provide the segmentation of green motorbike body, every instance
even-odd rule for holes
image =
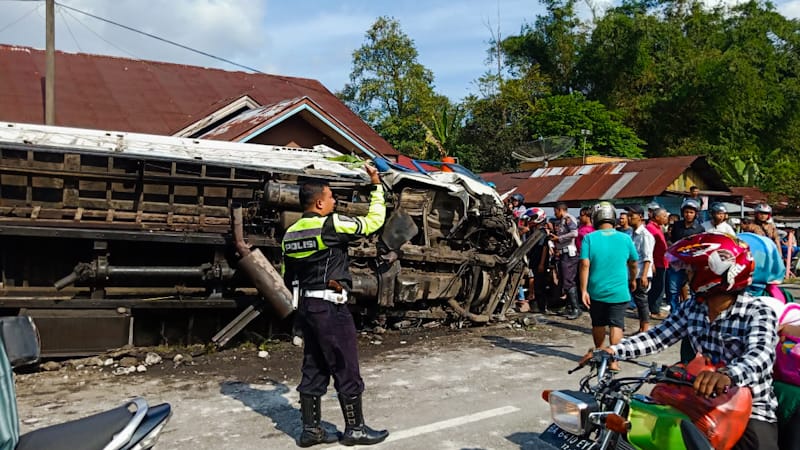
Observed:
[[[639,450],[678,450],[686,448],[681,434],[680,425],[682,420],[690,421],[689,417],[674,407],[662,404],[648,396],[637,394],[631,397],[629,408],[629,415],[628,419],[631,425],[630,430],[627,435],[629,443]]]

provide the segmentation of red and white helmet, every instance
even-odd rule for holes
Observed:
[[[672,266],[676,268],[684,268],[689,267],[694,273],[690,283],[691,289],[700,296],[714,293],[731,292],[742,290],[751,284],[755,263],[748,246],[745,242],[735,237],[720,232],[706,232],[684,238],[673,244],[667,251],[667,258]]]
[[[533,207],[526,210],[526,211],[522,216],[522,218],[527,220],[537,225],[543,223],[546,219],[547,215],[544,209],[536,207]]]

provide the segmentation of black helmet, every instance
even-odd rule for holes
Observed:
[[[592,218],[593,226],[597,228],[604,223],[616,224],[616,208],[609,202],[603,202],[598,203],[594,206],[592,214]]]

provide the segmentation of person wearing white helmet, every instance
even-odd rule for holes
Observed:
[[[650,223],[655,217],[655,211],[661,208],[660,204],[654,201],[652,201],[646,205],[647,212],[647,216],[646,223]]]
[[[724,204],[719,202],[711,203],[710,210],[710,220],[703,223],[705,231],[716,231],[731,235],[735,235],[736,234],[732,226],[727,222],[728,216],[727,209]]]
[[[754,225],[749,231],[754,233],[771,239],[776,243],[776,247],[780,250],[781,246],[780,238],[776,226],[771,221],[773,210],[767,203],[760,203],[754,208],[755,216]]]
[[[520,219],[520,216],[525,213],[527,209],[524,205],[524,196],[519,193],[515,193],[510,196],[509,201],[509,206],[512,213],[515,219]]]

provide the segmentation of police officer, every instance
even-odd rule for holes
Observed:
[[[302,447],[335,442],[338,436],[326,432],[321,426],[320,397],[325,394],[332,375],[345,421],[345,431],[338,440],[343,445],[369,445],[381,442],[390,434],[385,430],[376,431],[365,424],[362,411],[362,393],[365,386],[360,375],[357,351],[357,335],[353,319],[347,305],[348,293],[352,281],[347,253],[348,243],[376,231],[383,225],[386,212],[383,189],[376,169],[368,165],[364,167],[375,187],[371,194],[370,206],[366,216],[352,218],[333,213],[336,201],[329,186],[316,182],[304,183],[300,190],[300,201],[304,210],[303,216],[286,231],[282,244],[285,266],[284,280],[289,287],[298,291],[299,300],[296,321],[305,338],[301,380],[299,387],[303,430],[297,444]]]
[[[582,314],[579,304],[577,284],[578,266],[580,259],[576,243],[578,235],[578,223],[574,216],[568,213],[568,207],[566,203],[560,202],[554,206],[554,214],[556,219],[554,233],[550,236],[559,254],[559,264],[561,292],[567,296],[567,307],[565,317],[569,320],[577,319]]]

